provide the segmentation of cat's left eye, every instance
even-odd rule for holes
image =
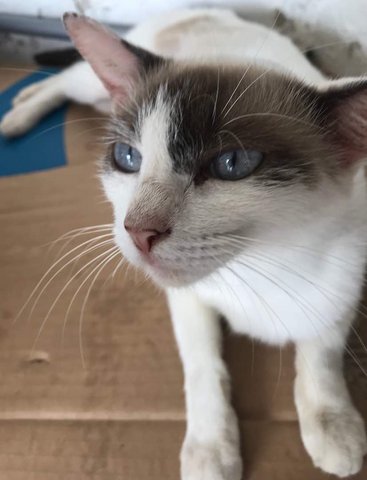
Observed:
[[[121,171],[125,173],[135,173],[140,170],[142,161],[142,157],[139,151],[135,148],[127,144],[118,142],[114,146],[113,154],[115,166]]]
[[[254,150],[234,150],[222,154],[213,160],[210,165],[210,172],[213,177],[219,179],[233,181],[242,179],[248,176],[259,166],[263,159],[263,155],[261,152]]]

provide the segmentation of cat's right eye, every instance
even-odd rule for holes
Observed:
[[[140,171],[142,161],[142,157],[139,151],[135,148],[125,143],[118,142],[114,144],[113,155],[114,162],[117,168],[121,171],[125,173],[136,173]]]
[[[213,160],[210,166],[210,172],[213,177],[219,179],[233,181],[240,180],[252,174],[255,169],[259,166],[263,159],[263,154],[256,150],[246,150],[242,149],[240,150],[234,150],[223,153]]]

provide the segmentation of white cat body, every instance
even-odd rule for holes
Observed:
[[[255,61],[260,64],[283,71],[288,71],[302,80],[312,83],[323,83],[324,77],[304,56],[291,40],[272,29],[267,28],[259,24],[241,19],[231,11],[212,9],[175,11],[143,23],[127,33],[126,39],[132,43],[155,53],[181,60],[212,62],[237,63],[242,66],[247,61]]]
[[[129,162],[133,151],[142,164],[135,170],[125,171],[109,165],[102,176],[105,192],[114,209],[116,242],[128,260],[148,273],[166,290],[176,337],[184,369],[188,427],[181,458],[181,480],[240,480],[242,475],[238,425],[229,399],[228,372],[221,356],[221,333],[219,316],[224,316],[234,331],[277,346],[294,341],[297,350],[295,396],[303,442],[315,465],[327,472],[343,477],[359,472],[367,449],[363,420],[352,404],[343,376],[342,361],[348,333],[361,295],[366,257],[366,187],[362,162],[344,165],[343,170],[335,161],[335,173],[324,165],[320,170],[314,157],[296,165],[303,176],[302,167],[312,166],[308,176],[283,182],[269,174],[263,181],[244,178],[239,182],[226,182],[198,177],[195,184],[174,159],[168,141],[172,125],[179,115],[174,109],[181,92],[176,88],[175,96],[168,101],[168,80],[159,89],[154,105],[139,113],[139,140],[127,145]],[[226,116],[245,95],[254,95],[250,88],[272,71],[286,73],[275,81],[284,87],[288,77],[294,80],[294,88],[283,89],[299,106],[297,95],[323,102],[320,115],[336,110],[339,114],[340,136],[349,145],[367,150],[364,139],[367,123],[367,103],[360,80],[328,81],[288,39],[265,27],[242,20],[229,11],[204,9],[174,12],[146,22],[130,31],[125,38],[131,43],[163,57],[172,58],[179,64],[233,66],[243,68],[243,74],[221,112],[216,111],[218,95],[223,86],[220,67],[215,74],[216,95],[212,95],[212,127],[216,116],[223,117],[224,127],[246,116],[272,118],[275,131],[280,121],[300,122],[317,140],[313,116],[300,117],[289,111],[277,114],[278,90],[271,90],[273,97],[268,97],[269,83],[259,92],[276,110],[252,112],[226,122]],[[9,136],[23,133],[49,111],[67,99],[91,105],[102,111],[111,110],[110,94],[117,109],[126,92],[137,79],[139,72],[139,55],[96,23],[75,15],[67,15],[65,22],[74,43],[89,63],[80,62],[61,73],[22,91],[0,125],[1,132]],[[197,279],[200,264],[210,259],[213,244],[227,262]],[[345,106],[321,95],[331,87],[350,85],[350,99]],[[173,287],[159,273],[160,269],[180,273],[192,279]],[[261,66],[262,71],[245,89],[241,81],[248,80],[250,66]],[[159,235],[162,241],[150,253],[149,237]],[[122,118],[116,141],[121,146],[126,129]],[[321,161],[329,162],[322,139],[320,143]],[[292,162],[292,157],[283,148],[280,162]],[[175,224],[155,225],[165,216]],[[237,133],[227,132],[245,150]],[[298,140],[286,129],[291,147]],[[214,80],[201,70],[196,78]],[[203,104],[199,102],[194,115],[200,116]],[[296,169],[291,163],[286,174],[293,175]],[[265,125],[261,123],[256,133],[260,136]],[[251,218],[257,226],[251,234]],[[303,141],[301,150],[312,146]],[[226,250],[237,252],[226,258]]]

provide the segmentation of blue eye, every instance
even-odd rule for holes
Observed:
[[[234,150],[222,154],[211,162],[210,169],[212,176],[219,179],[233,181],[245,178],[251,174],[260,164],[263,158],[263,154],[261,152],[254,150]]]
[[[114,161],[116,165],[119,170],[125,173],[135,173],[139,171],[141,166],[142,160],[141,154],[138,150],[131,146],[127,144],[123,143],[116,143],[114,146],[113,156],[114,154]]]

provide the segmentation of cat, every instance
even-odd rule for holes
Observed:
[[[114,209],[114,239],[128,261],[148,274],[166,293],[185,375],[187,430],[181,454],[181,480],[240,480],[242,476],[238,425],[230,400],[229,376],[221,354],[220,316],[224,317],[233,331],[273,345],[296,344],[295,399],[303,443],[316,467],[343,478],[360,471],[367,446],[364,423],[353,405],[342,373],[343,353],[362,290],[366,255],[366,189],[363,165],[367,152],[367,78],[331,80],[324,77],[286,37],[262,26],[242,20],[229,10],[204,9],[173,12],[150,20],[131,30],[123,41],[91,18],[65,13],[64,22],[71,39],[86,62],[78,62],[61,73],[23,90],[14,101],[14,107],[3,119],[0,128],[4,135],[15,136],[27,131],[45,113],[67,99],[92,105],[111,114],[108,145],[100,173],[105,192]]]

